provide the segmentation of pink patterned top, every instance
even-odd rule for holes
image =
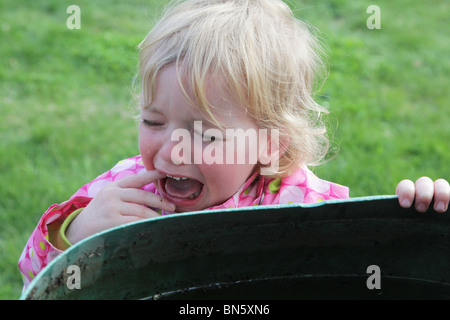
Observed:
[[[137,174],[145,170],[140,155],[121,161],[110,170],[83,186],[68,201],[50,206],[41,218],[37,226],[31,235],[21,255],[18,265],[24,281],[24,290],[38,273],[51,261],[62,252],[49,242],[49,226],[54,223],[60,224],[75,210],[86,207],[95,195],[107,184],[121,179],[127,176]],[[345,199],[349,197],[349,188],[320,179],[305,167],[301,167],[295,173],[288,177],[275,179],[261,176],[256,173],[251,176],[238,191],[235,195],[222,204],[205,210],[228,208],[234,208],[259,205],[299,203],[313,203],[333,199]],[[156,187],[152,184],[142,187],[147,191],[157,193]],[[160,213],[164,215],[165,211]]]

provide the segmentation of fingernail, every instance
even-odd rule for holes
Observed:
[[[402,199],[401,206],[404,208],[409,208],[411,205],[411,201],[408,199],[404,199],[403,201]]]
[[[176,207],[175,204],[174,204],[170,202],[165,203],[167,204],[168,211],[172,211],[171,212],[175,211]]]
[[[421,212],[425,212],[427,209],[426,205],[425,205],[421,203],[422,204],[418,204],[416,208],[417,211]]]
[[[442,212],[446,211],[445,210],[445,206],[444,202],[440,201],[441,202],[437,202],[435,206],[435,211]]]

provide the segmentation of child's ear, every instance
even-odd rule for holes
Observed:
[[[288,149],[290,141],[290,137],[284,134],[280,135],[279,129],[272,129],[268,135],[260,134],[259,139],[259,145],[258,164],[260,168],[260,173],[263,175],[272,175],[278,173],[280,159]]]

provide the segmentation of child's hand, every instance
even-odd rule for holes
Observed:
[[[445,212],[448,208],[450,197],[450,187],[448,182],[443,179],[439,179],[434,182],[429,177],[421,177],[414,183],[410,180],[402,180],[398,185],[396,189],[396,193],[398,196],[400,205],[404,208],[410,208],[414,201],[416,210],[420,212],[426,212],[434,197],[434,210],[438,212]]]
[[[158,213],[149,208],[157,208],[172,212],[175,210],[175,205],[162,198],[158,195],[139,189],[148,184],[165,176],[157,171],[147,171],[140,174],[126,177],[121,180],[109,184],[102,188],[98,193],[91,201],[87,207],[71,222],[66,232],[67,239],[73,244],[89,236],[104,230],[118,226],[127,223],[158,216]]]

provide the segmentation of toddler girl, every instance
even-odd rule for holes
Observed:
[[[140,79],[142,87],[139,132],[140,155],[121,161],[114,167],[80,189],[66,202],[52,205],[44,214],[29,240],[19,261],[19,267],[24,277],[25,286],[53,259],[72,244],[103,230],[127,223],[170,213],[272,204],[311,203],[332,199],[346,199],[349,195],[347,187],[319,179],[307,168],[322,159],[327,150],[326,131],[321,117],[326,111],[313,100],[313,90],[317,74],[321,69],[320,48],[305,24],[295,18],[287,5],[277,0],[187,0],[171,7],[140,45]],[[426,211],[434,196],[436,210],[446,212],[450,196],[448,182],[441,179],[434,183],[428,178],[422,178],[414,185],[409,179],[400,183],[397,191],[401,206],[410,207],[415,199],[417,210]]]

